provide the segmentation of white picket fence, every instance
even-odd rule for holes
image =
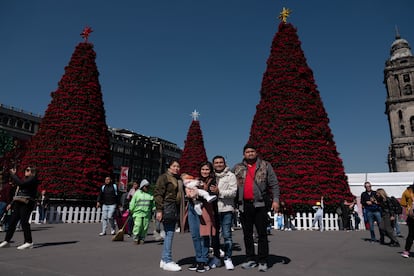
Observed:
[[[89,207],[83,207],[51,206],[48,211],[46,223],[97,223],[101,222],[102,217],[101,208]],[[296,213],[295,217],[291,220],[297,230],[312,230],[312,222],[314,217],[314,213]],[[339,230],[338,219],[338,214],[326,213],[324,216],[324,230],[331,231]],[[32,213],[30,220],[31,223],[39,223],[39,211],[37,207]],[[359,225],[359,230],[365,230],[365,226],[362,219],[361,223]],[[274,221],[274,229],[278,229],[278,225],[275,217],[271,217]],[[354,219],[352,216],[352,225],[356,225]]]
[[[291,221],[296,229],[297,230],[312,230],[312,224],[314,216],[314,213],[300,213],[298,212]],[[335,231],[339,230],[339,223],[338,219],[340,217],[336,214],[330,213],[325,213],[323,218],[324,228],[325,231]],[[359,230],[365,230],[365,225],[362,216],[360,216],[361,220],[359,224]],[[278,224],[275,216],[270,216],[273,220],[273,228],[278,230]],[[355,220],[353,216],[351,216],[351,222],[354,227],[355,225]],[[316,223],[315,226],[318,227],[318,223]],[[283,223],[285,226],[286,224],[284,221]]]
[[[96,223],[101,222],[102,215],[101,208],[82,207],[52,206],[48,209],[46,223]],[[39,211],[38,206],[32,213],[32,215],[29,221],[31,223],[40,223],[39,218]]]

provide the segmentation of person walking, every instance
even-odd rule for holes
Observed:
[[[381,222],[379,225],[380,230],[390,239],[389,245],[392,247],[400,247],[399,241],[394,234],[394,230],[391,222],[395,219],[395,214],[390,199],[384,189],[381,188],[376,190],[377,201],[381,209]],[[384,238],[380,240],[380,244],[385,244]]]
[[[0,192],[0,218],[2,221],[2,225],[3,231],[7,232],[11,210],[11,205],[13,196],[15,192],[15,185],[11,179],[3,186],[3,187]]]
[[[102,230],[99,234],[100,237],[106,235],[106,231],[109,222],[111,230],[111,235],[115,235],[115,229],[114,214],[118,204],[119,199],[118,194],[117,185],[113,183],[111,177],[107,176],[105,179],[105,183],[101,187],[98,197],[96,208],[102,207]]]
[[[136,244],[143,244],[150,224],[151,216],[154,206],[154,199],[152,195],[148,193],[148,187],[150,184],[147,179],[143,179],[140,184],[139,189],[134,194],[130,201],[129,210],[134,220],[133,232],[133,239]]]
[[[376,221],[379,226],[381,222],[381,214],[380,207],[377,201],[376,192],[372,190],[371,183],[367,181],[364,183],[365,191],[361,195],[361,199],[360,199],[364,214],[365,214],[368,220],[371,239],[369,240],[372,242],[377,242],[374,229],[374,222]],[[380,229],[380,240],[384,240],[384,233]]]
[[[408,229],[408,233],[406,239],[404,250],[401,254],[401,256],[405,258],[409,258],[410,256],[410,252],[414,239],[414,211],[413,213],[414,205],[414,184],[412,185],[411,185],[403,192],[400,203],[401,205],[402,206],[406,208],[406,213],[407,217],[406,221]]]
[[[170,163],[166,172],[158,177],[154,192],[154,196],[156,208],[156,219],[163,223],[165,234],[163,246],[160,263],[160,268],[167,271],[180,271],[181,267],[172,259],[172,246],[176,223],[183,221],[179,218],[183,215],[184,205],[184,191],[182,182],[179,178],[180,165],[177,159],[170,162]],[[180,229],[184,229],[181,226]]]
[[[46,217],[49,206],[49,198],[47,194],[45,189],[44,188],[41,192],[40,196],[39,196],[37,204],[39,208],[39,223],[46,223]]]
[[[237,180],[234,174],[226,164],[224,156],[215,156],[212,160],[216,181],[216,185],[212,185],[209,187],[211,192],[218,195],[217,203],[218,209],[219,224],[221,228],[221,232],[224,242],[224,264],[227,270],[232,270],[235,268],[231,258],[232,256],[232,245],[233,247],[232,232],[233,218],[235,207],[235,200],[237,192]]]
[[[134,218],[132,217],[132,213],[130,210],[129,205],[132,198],[136,191],[138,191],[139,187],[139,185],[137,181],[133,181],[132,187],[131,187],[126,196],[126,201],[125,203],[121,201],[124,206],[124,210],[128,210],[129,214],[128,215],[128,220],[127,225],[128,231],[127,231],[129,236],[132,236],[132,232],[134,227]]]
[[[245,247],[246,249],[246,261],[240,266],[244,269],[248,269],[256,267],[258,262],[258,270],[262,272],[267,271],[268,267],[267,263],[269,254],[269,249],[267,233],[267,217],[266,198],[270,197],[272,201],[271,207],[275,213],[279,210],[279,198],[280,192],[277,177],[270,163],[258,157],[256,146],[250,144],[246,144],[243,149],[244,160],[235,166],[234,169],[238,184],[238,200]],[[258,253],[256,257],[253,236],[253,227],[255,227],[258,235]]]
[[[39,183],[37,176],[37,172],[35,167],[29,166],[24,170],[24,178],[20,179],[16,174],[16,169],[14,168],[10,170],[10,174],[13,181],[17,186],[15,195],[12,204],[12,213],[8,230],[5,237],[4,241],[0,244],[0,248],[10,247],[10,242],[15,232],[19,220],[24,233],[24,243],[16,248],[20,250],[33,248],[33,243],[31,229],[29,221],[32,212],[36,204],[36,200],[37,190]]]

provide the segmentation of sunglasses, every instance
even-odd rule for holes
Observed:
[[[24,170],[27,172],[31,172],[31,170],[32,169],[28,168]]]

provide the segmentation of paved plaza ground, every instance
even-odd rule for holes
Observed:
[[[193,250],[190,233],[181,234],[176,233],[173,245],[173,257],[184,269],[180,272],[167,272],[159,269],[159,263],[162,244],[154,241],[152,235],[148,236],[146,243],[142,245],[133,244],[132,239],[125,236],[125,241],[113,242],[110,235],[98,237],[102,225],[96,223],[89,224],[54,224],[32,225],[33,237],[35,245],[32,250],[19,250],[15,248],[23,242],[23,232],[16,232],[10,248],[0,248],[0,275],[86,275],[90,276],[99,275],[123,276],[128,275],[194,275],[199,273],[186,269],[193,261]],[[271,254],[269,262],[270,267],[267,273],[273,275],[338,275],[355,276],[362,275],[366,276],[375,275],[414,275],[414,256],[408,259],[403,259],[400,255],[402,248],[395,248],[365,241],[370,236],[368,231],[347,232],[343,231],[295,231],[287,232],[274,230],[269,237]],[[244,260],[244,249],[241,230],[233,231],[235,244],[233,253],[234,271],[228,271],[223,267],[204,272],[211,275],[255,275],[260,274],[256,269],[244,270],[239,266]],[[400,225],[405,236],[407,231],[405,225]],[[0,240],[4,239],[5,233],[1,232]],[[400,239],[402,245],[405,239]]]

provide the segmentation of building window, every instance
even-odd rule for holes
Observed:
[[[410,75],[408,74],[404,74],[403,77],[403,81],[406,82],[410,82]]]
[[[410,119],[410,124],[411,132],[414,132],[414,117],[413,115]]]
[[[401,135],[405,135],[405,129],[404,125],[400,125],[400,127]]]
[[[408,85],[404,86],[404,90],[403,90],[405,95],[411,95],[412,93],[412,88],[410,84],[406,84]]]
[[[399,110],[398,113],[399,120],[402,120],[403,118],[403,114],[401,110]]]

